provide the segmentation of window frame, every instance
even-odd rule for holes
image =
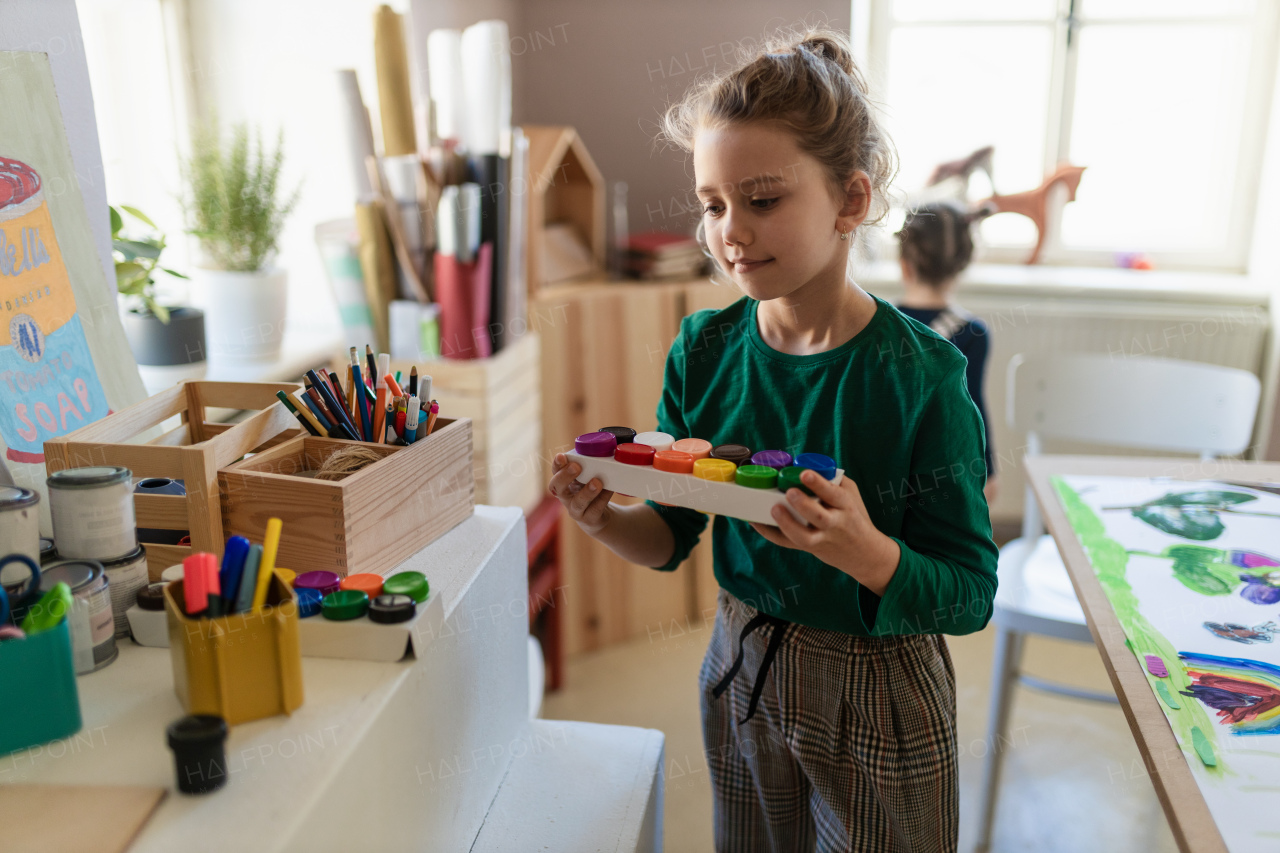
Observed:
[[[1205,24],[1250,22],[1251,43],[1244,98],[1244,114],[1237,151],[1237,167],[1229,203],[1230,217],[1225,244],[1214,250],[1189,252],[1163,251],[1143,252],[1160,269],[1243,273],[1247,270],[1259,197],[1259,180],[1264,160],[1280,38],[1280,4],[1257,0],[1252,13],[1208,15],[1198,17],[1156,16],[1132,18],[1089,18],[1088,7],[1107,0],[1056,0],[1053,20],[1008,18],[966,21],[953,19],[894,21],[891,0],[850,0],[854,55],[879,93],[887,91],[890,34],[894,28],[918,26],[1014,25],[1050,27],[1053,41],[1043,157],[1045,175],[1061,162],[1070,160],[1070,144],[1074,114],[1080,31],[1084,28],[1140,24],[1190,26]],[[1065,196],[1051,192],[1041,265],[1115,267],[1115,250],[1070,248],[1062,243],[1060,225]],[[987,246],[982,260],[993,263],[1024,263],[1028,248]]]

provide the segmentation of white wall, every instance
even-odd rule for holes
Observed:
[[[92,95],[75,0],[0,0],[0,50],[20,50],[47,53],[78,180],[103,266],[105,280],[114,293],[115,277],[110,245],[110,230],[104,177]]]
[[[364,0],[189,0],[190,72],[203,107],[215,109],[224,125],[243,120],[259,123],[271,140],[281,127],[285,134],[285,187],[291,188],[303,179],[300,204],[285,226],[278,263],[288,269],[290,280],[289,324],[319,333],[339,334],[335,304],[314,241],[314,227],[319,221],[351,216],[356,190],[348,164],[346,136],[335,80],[336,69],[355,68],[377,132],[377,93],[373,51],[373,13],[379,2]],[[398,12],[407,10],[403,3],[392,3]]]

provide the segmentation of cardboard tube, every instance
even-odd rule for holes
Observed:
[[[402,17],[386,5],[381,5],[374,14],[374,44],[383,137],[383,152],[385,156],[398,156],[416,153],[416,148],[409,68]]]

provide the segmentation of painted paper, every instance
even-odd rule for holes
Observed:
[[[33,166],[0,153],[0,387],[3,391],[3,403],[0,407],[0,436],[6,446],[6,460],[37,465],[44,462],[43,441],[71,432],[108,414],[108,407],[77,311],[76,300],[51,218],[43,178]]]
[[[1052,479],[1058,496],[1125,633],[1127,647],[1135,655],[1160,705],[1231,853],[1280,850],[1280,644],[1272,640],[1280,627],[1280,498],[1275,489],[1227,483],[1151,478],[1066,476]]]

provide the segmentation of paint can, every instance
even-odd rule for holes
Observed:
[[[77,674],[83,674],[101,669],[113,661],[118,655],[108,578],[102,564],[94,560],[76,559],[53,563],[42,570],[41,590],[46,592],[59,582],[66,582],[73,592],[74,604],[69,617],[72,645],[72,657]]]
[[[113,614],[115,637],[120,638],[129,636],[130,632],[127,614],[128,609],[135,604],[139,590],[145,588],[149,581],[145,550],[140,546],[132,553],[118,560],[103,562],[103,566],[109,585],[111,605]]]
[[[40,537],[40,562],[42,566],[55,561],[58,559],[55,544],[53,539],[46,537]]]
[[[0,550],[0,556],[16,553],[29,557],[36,565],[40,564],[39,505],[40,495],[33,490],[14,486],[2,485],[0,489]]]
[[[95,466],[68,469],[51,474],[47,480],[55,539],[59,555],[66,559],[117,560],[133,553],[138,547],[133,497],[132,476],[129,469],[116,466]]]

